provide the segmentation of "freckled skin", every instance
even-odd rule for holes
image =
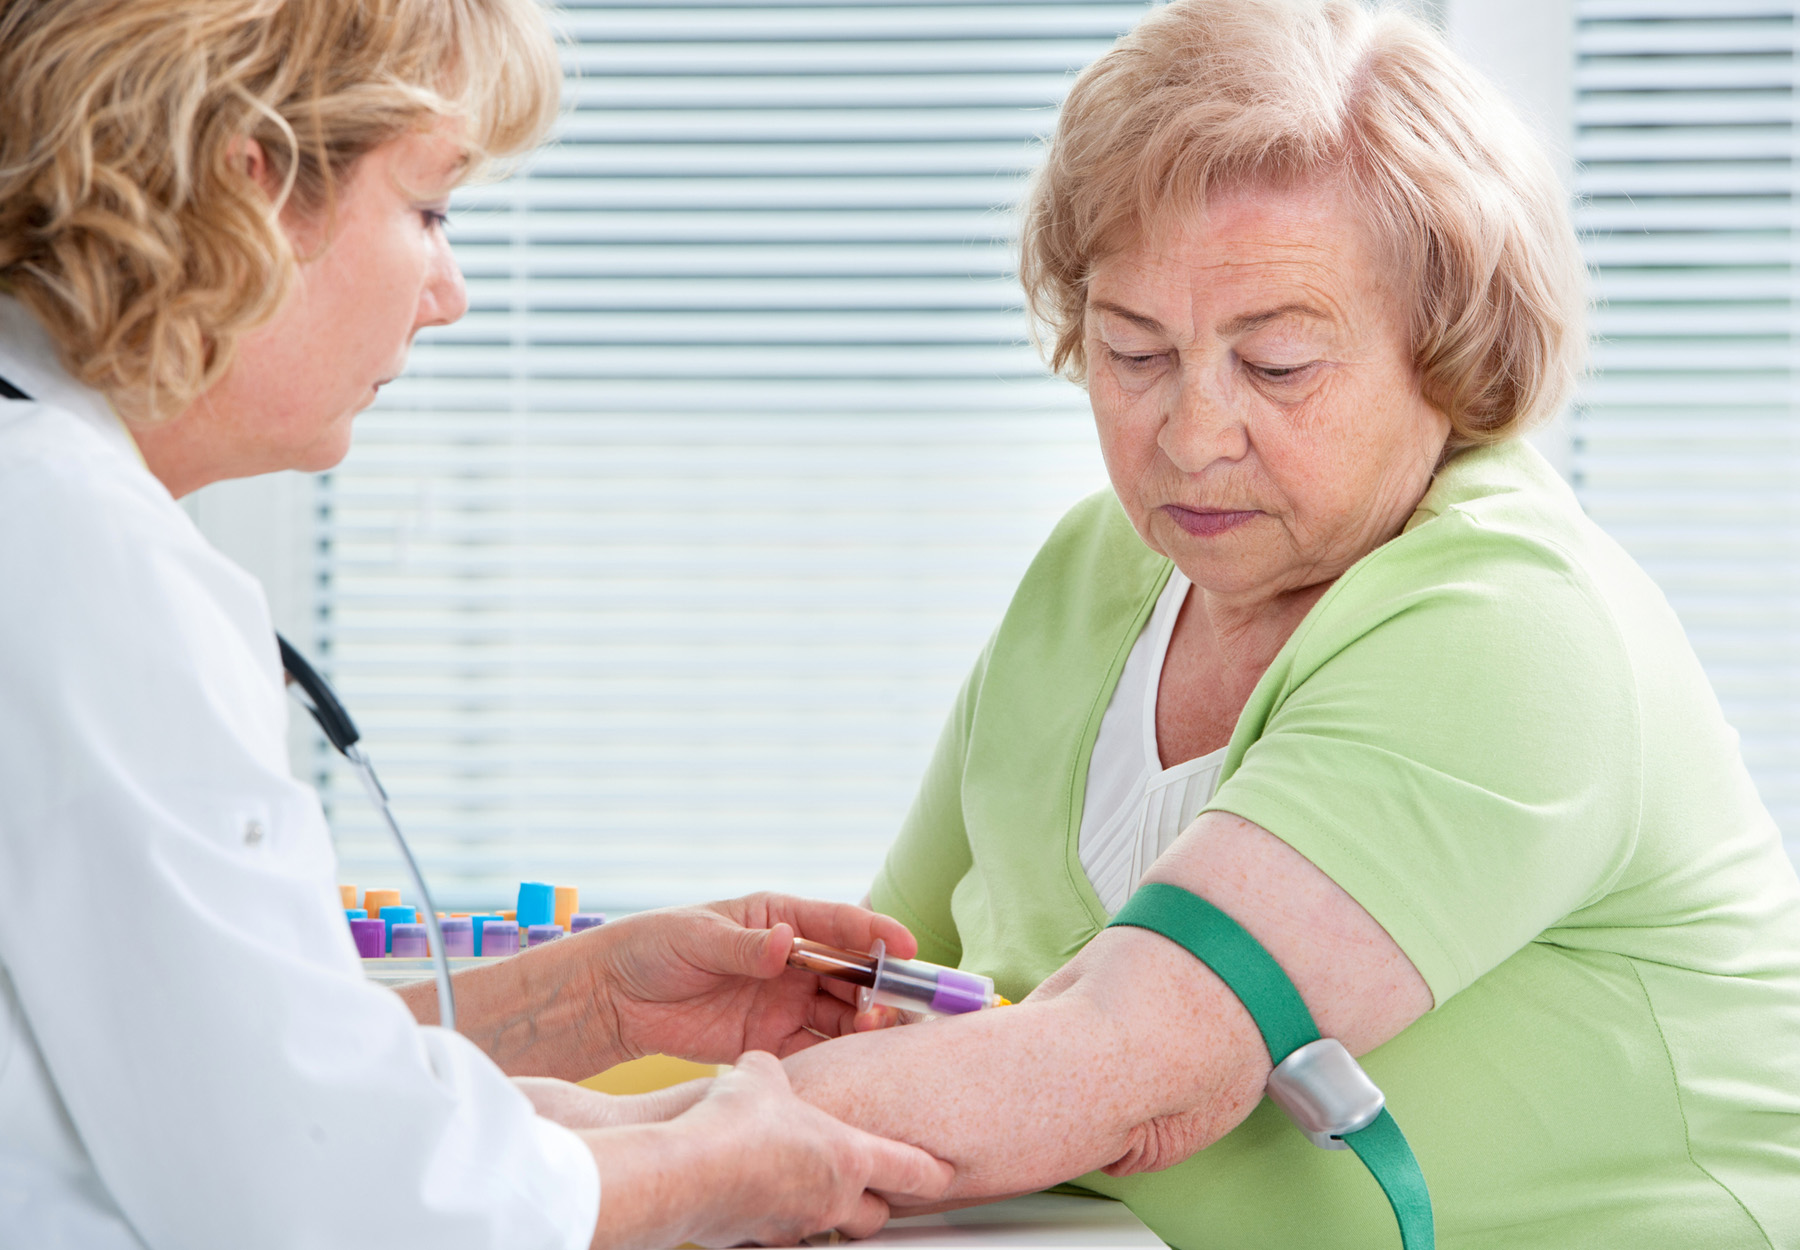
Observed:
[[[1157,737],[1165,767],[1224,746],[1255,683],[1309,609],[1350,565],[1399,532],[1428,487],[1450,431],[1447,419],[1423,399],[1408,347],[1406,302],[1348,203],[1326,186],[1286,191],[1255,189],[1221,198],[1194,220],[1161,222],[1136,246],[1098,264],[1090,285],[1086,327],[1091,399],[1110,480],[1142,540],[1174,561],[1194,584],[1176,626],[1158,692]],[[921,1146],[957,1167],[950,1205],[1029,1191],[1101,1168],[1120,1175],[1169,1167],[1226,1134],[1259,1103],[1271,1064],[1252,1017],[1213,974],[1172,942],[1139,929],[1106,930],[1018,1007],[840,1039],[785,1061],[800,1094],[855,1125]],[[1359,905],[1303,857],[1259,826],[1226,813],[1207,813],[1191,825],[1146,876],[1202,895],[1244,925],[1287,970],[1323,1031],[1360,1055],[1391,1038],[1432,1007],[1431,994],[1411,962]],[[1191,533],[1175,509],[1236,514]]]

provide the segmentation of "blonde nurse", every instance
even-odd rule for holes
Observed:
[[[831,1226],[866,1235],[884,1222],[887,1196],[936,1197],[949,1170],[923,1152],[851,1129],[793,1097],[776,1058],[852,1027],[849,1008],[782,964],[795,931],[838,944],[915,948],[904,928],[856,908],[769,897],[634,918],[479,974],[460,993],[465,1037],[434,1028],[430,995],[408,1005],[363,980],[337,902],[333,856],[315,796],[288,774],[281,672],[260,588],[201,539],[174,500],[210,482],[282,469],[325,470],[346,453],[353,418],[402,367],[414,332],[461,316],[466,294],[441,232],[447,194],[491,158],[524,151],[546,130],[561,78],[536,0],[0,0],[0,303],[0,914],[0,1245],[109,1248],[340,1245],[575,1248],[782,1241]],[[601,1100],[557,1081],[657,1050],[738,1065],[717,1081],[643,1099]]]

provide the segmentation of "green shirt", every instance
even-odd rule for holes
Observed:
[[[1234,730],[1213,809],[1236,813],[1284,839],[1341,885],[1391,934],[1430,985],[1436,1008],[1363,1061],[1422,1162],[1443,1247],[1800,1247],[1800,885],[1741,761],[1736,739],[1671,609],[1646,575],[1582,513],[1571,493],[1530,446],[1517,441],[1458,454],[1438,476],[1403,533],[1346,571],[1305,618],[1258,683]],[[1093,939],[1108,919],[1077,858],[1088,757],[1117,678],[1171,568],[1138,540],[1114,497],[1103,493],[1074,508],[1036,558],[958,700],[917,799],[873,891],[874,905],[914,927],[926,958],[990,974],[1005,995],[1021,997]],[[1179,1248],[1398,1247],[1394,1220],[1373,1180],[1353,1154],[1316,1150],[1266,1099],[1235,1131],[1164,1172],[1081,1183],[1121,1199]]]

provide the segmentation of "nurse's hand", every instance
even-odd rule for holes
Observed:
[[[609,1018],[621,1046],[632,1056],[663,1052],[702,1062],[731,1062],[747,1051],[766,1051],[784,1057],[823,1040],[855,1031],[858,1023],[850,986],[785,967],[794,935],[864,952],[879,938],[896,957],[909,958],[918,950],[915,939],[900,922],[860,907],[764,893],[723,902],[637,914],[581,935],[593,952],[596,1000]],[[878,1021],[875,1012],[860,1019],[865,1029]]]
[[[581,1133],[596,1158],[604,1200],[593,1246],[607,1250],[667,1246],[689,1241],[705,1246],[792,1245],[809,1234],[835,1228],[852,1237],[870,1236],[889,1219],[889,1197],[915,1207],[939,1198],[952,1180],[952,1169],[921,1150],[855,1130],[795,1097],[779,1064],[767,1053],[749,1053],[730,1071],[711,1081],[691,1108],[665,1123]]]
[[[711,1078],[702,1078],[647,1093],[631,1095],[611,1095],[560,1079],[535,1077],[514,1077],[513,1084],[528,1098],[537,1114],[564,1127],[579,1130],[661,1122],[685,1112],[704,1096],[711,1083]]]

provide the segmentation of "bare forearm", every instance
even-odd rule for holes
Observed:
[[[957,1167],[950,1199],[985,1198],[1032,1190],[1123,1161],[1128,1170],[1165,1165],[1223,1134],[1256,1104],[1261,1076],[1218,1059],[1236,1049],[1230,1044],[1237,1022],[1196,999],[1132,1004],[1091,986],[1068,993],[1048,992],[1017,1007],[841,1039],[788,1058],[789,1076],[801,1096],[860,1128],[920,1146]],[[1180,1140],[1170,1140],[1169,1126],[1180,1123]]]
[[[1018,1007],[831,1042],[788,1059],[791,1080],[802,1096],[853,1124],[924,1148],[958,1168],[950,1199],[994,1196],[1064,1180],[1099,1167],[1117,1175],[1170,1167],[1233,1129],[1260,1102],[1270,1069],[1267,1047],[1247,1010],[1209,968],[1175,943],[1143,929],[1108,928]],[[1213,811],[1199,817],[1148,877],[1187,889],[1237,919],[1287,971],[1323,1031],[1360,1055],[1393,1037],[1432,1006],[1431,990],[1391,937],[1350,896],[1287,844],[1240,817]]]
[[[459,1032],[477,1044],[509,1075],[582,1080],[626,1059],[606,996],[596,990],[586,933],[513,958],[458,973],[453,980]],[[438,1024],[436,983],[425,981],[401,988],[400,995],[421,1024]]]
[[[1099,1167],[1122,1155],[1131,1125],[1142,1116],[1128,1090],[1091,1076],[1110,1029],[1096,1037],[1066,1004],[1050,1002],[844,1038],[790,1057],[784,1064],[798,1094],[848,1123],[878,1134],[918,1145],[955,1166],[957,1174],[948,1198],[982,1198],[1043,1187]]]

